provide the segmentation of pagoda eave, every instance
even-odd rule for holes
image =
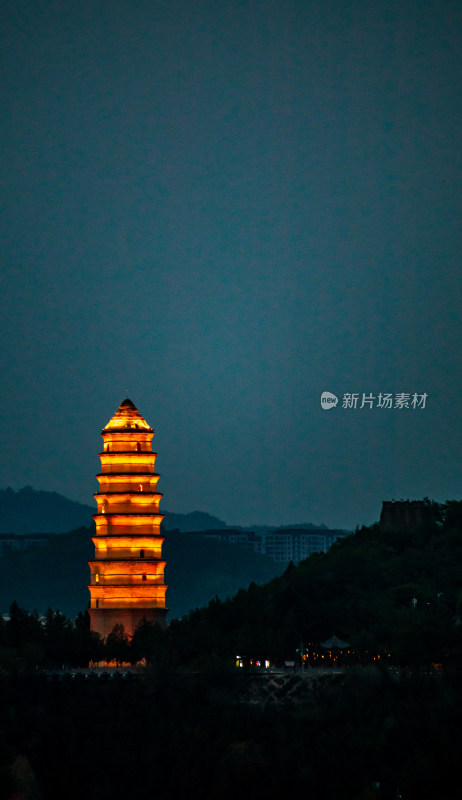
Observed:
[[[147,570],[152,569],[157,569],[159,573],[166,566],[166,562],[167,561],[148,556],[149,557],[117,558],[107,558],[102,561],[97,559],[88,562],[89,566],[100,567],[103,575],[107,570],[107,565],[113,565],[117,564],[124,568],[132,569],[133,565],[141,565],[145,566]]]
[[[161,499],[163,496],[163,494],[156,492],[144,491],[140,491],[136,493],[131,492],[127,491],[100,491],[93,495],[95,499],[99,497],[109,496],[113,497],[118,496],[132,496],[135,494],[136,498],[148,496],[149,497],[153,497]]]
[[[154,518],[160,522],[164,519],[164,515],[156,514],[158,513],[128,512],[107,512],[105,513],[97,513],[92,516],[95,522],[99,519],[109,519],[113,521],[115,517],[121,519],[130,517],[131,518],[145,519],[151,522]]]
[[[121,549],[130,548],[134,550],[145,549],[149,549],[154,542],[157,550],[161,546],[165,539],[162,534],[156,535],[142,533],[140,534],[103,534],[92,537],[92,541],[99,549],[108,541],[112,546],[117,544]]]
[[[146,600],[152,599],[153,601],[160,600],[164,600],[167,588],[167,584],[150,584],[146,582],[142,584],[123,583],[106,585],[98,584],[91,584],[89,588],[92,599],[111,599],[118,598],[121,600],[131,599],[135,600],[139,598]]]
[[[148,472],[143,473],[139,472],[135,473],[118,472],[104,473],[98,473],[96,476],[97,479],[102,478],[123,478],[128,480],[133,479],[133,483],[134,482],[141,477],[145,477],[150,479],[159,478],[160,474],[147,471]]]
[[[146,427],[138,425],[136,426],[107,427],[101,430],[102,437],[114,433],[118,435],[122,434],[131,436],[132,437],[142,435],[148,435],[152,438],[154,434],[154,429],[147,426]]]
[[[98,453],[99,457],[129,456],[140,456],[147,455],[151,457],[157,457],[158,454],[150,450],[131,450],[127,451],[117,450],[109,450]]]

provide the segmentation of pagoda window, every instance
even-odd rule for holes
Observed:
[[[142,549],[140,551],[140,558],[144,558],[145,556],[145,551],[146,550]]]
[[[99,583],[99,573],[95,573],[95,583]]]
[[[142,576],[142,580],[145,581],[147,580],[147,576],[146,573],[143,573]]]
[[[96,608],[99,608],[99,599],[96,599]]]
[[[141,448],[140,442],[137,442],[136,445],[136,451],[139,452],[140,452]]]

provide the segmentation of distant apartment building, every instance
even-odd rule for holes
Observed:
[[[255,552],[269,557],[278,562],[292,562],[297,563],[307,558],[314,553],[327,552],[334,542],[352,533],[342,529],[269,528],[256,531],[234,529],[212,530],[201,532],[199,535],[239,545]]]
[[[334,542],[351,532],[343,530],[329,530],[291,529],[274,529],[257,535],[258,540],[256,544],[255,551],[271,557],[278,562],[298,562],[307,558],[314,553],[327,552]]]
[[[33,547],[44,546],[54,534],[23,534],[5,533],[0,535],[0,555],[2,555],[9,552],[29,549]]]

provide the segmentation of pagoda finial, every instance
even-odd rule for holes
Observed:
[[[127,397],[122,402],[117,411],[107,424],[103,430],[126,430],[134,428],[152,431],[149,425],[140,413],[131,400]]]

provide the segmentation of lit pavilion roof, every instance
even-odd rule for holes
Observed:
[[[123,401],[114,415],[103,429],[103,432],[110,431],[134,430],[138,429],[150,432],[152,430],[135,406],[132,401],[127,398]]]

